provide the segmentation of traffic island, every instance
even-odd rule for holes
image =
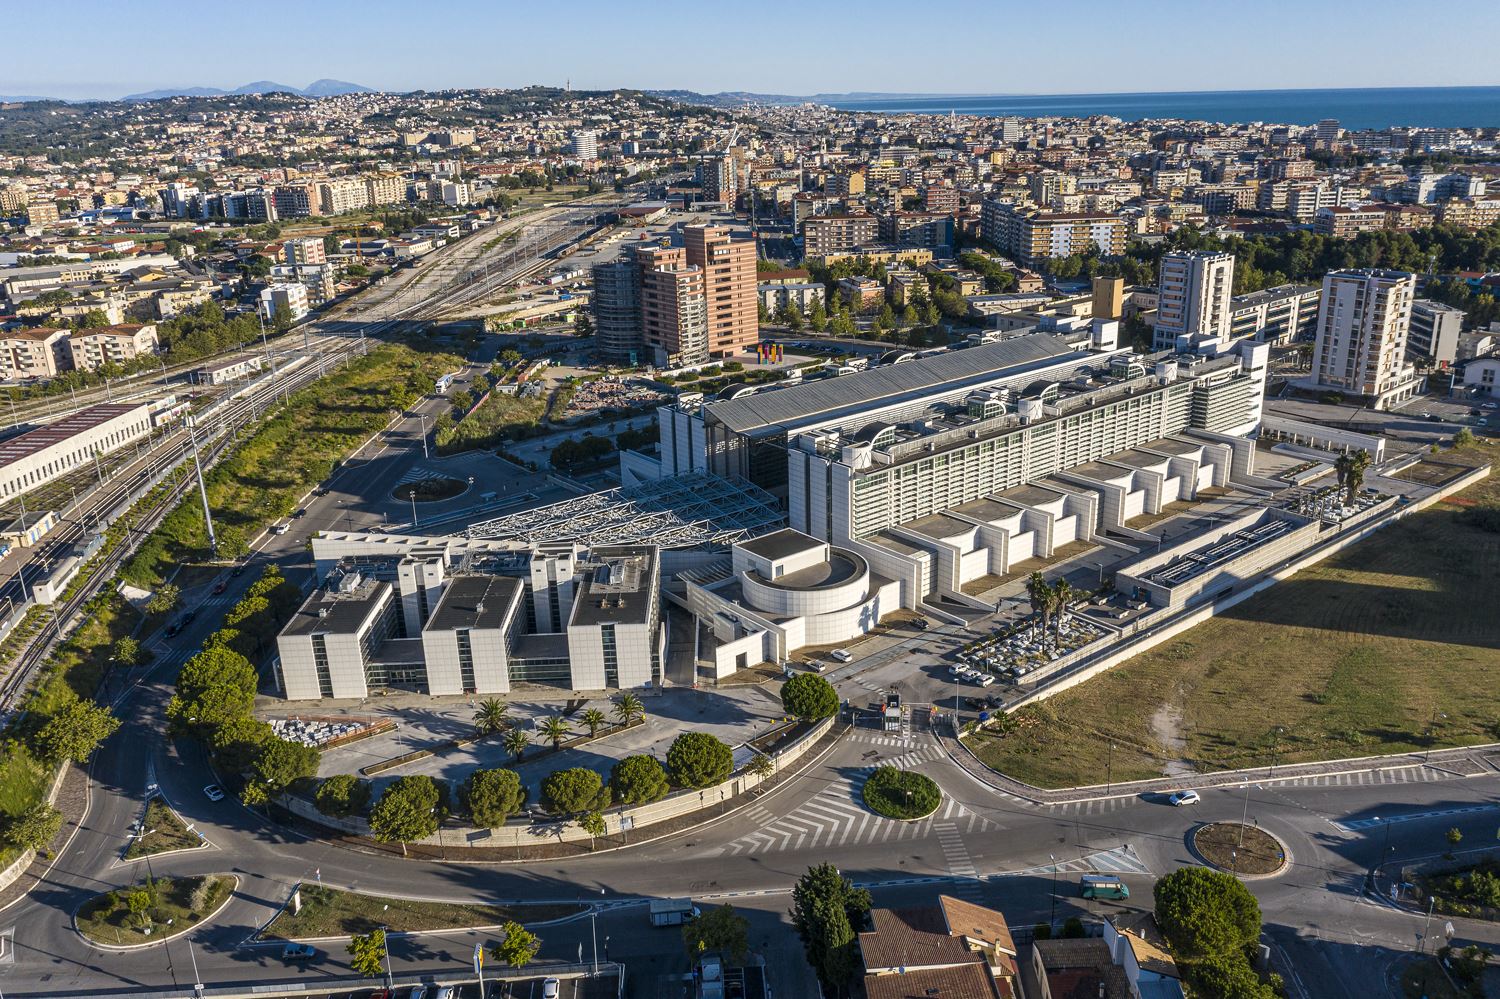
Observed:
[[[129,949],[160,944],[189,932],[218,913],[230,900],[239,881],[234,875],[205,875],[197,877],[149,880],[94,896],[80,907],[73,918],[77,931],[93,943],[109,949]]]
[[[140,828],[132,838],[124,853],[124,860],[132,861],[151,856],[201,848],[206,845],[204,839],[186,825],[162,798],[153,795],[147,803]]]
[[[936,783],[924,775],[890,766],[880,766],[872,773],[863,786],[862,793],[865,805],[876,814],[895,820],[908,821],[925,818],[935,812],[941,802],[941,791]]]
[[[1257,826],[1233,822],[1218,822],[1201,826],[1193,833],[1192,848],[1209,866],[1248,879],[1270,877],[1280,873],[1288,864],[1286,847],[1274,836]]]
[[[466,482],[444,476],[434,476],[411,482],[401,484],[395,489],[393,494],[396,499],[405,502],[414,501],[420,503],[445,501],[459,496],[469,488]]]
[[[296,903],[287,905],[260,933],[262,939],[302,940],[351,936],[384,927],[391,932],[417,932],[501,926],[509,922],[533,925],[569,918],[586,910],[577,903],[493,905],[385,897],[347,891],[323,885],[303,883],[297,890]]]

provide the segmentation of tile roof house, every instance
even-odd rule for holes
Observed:
[[[867,999],[1011,999],[1018,995],[1016,949],[1002,913],[942,894],[936,905],[898,909],[876,909],[871,914],[873,929],[858,936],[866,974],[864,982]]]

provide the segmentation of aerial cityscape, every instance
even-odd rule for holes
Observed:
[[[1500,13],[1436,30],[1351,26],[1350,49],[1410,57],[1385,73],[1350,54],[1287,56],[1244,11],[1224,12],[1222,48],[1186,46],[1177,73],[1139,51],[1146,27],[1122,23],[1115,52],[1060,85],[1040,48],[985,76],[948,41],[895,64],[864,27],[823,26],[828,60],[686,34],[603,6],[499,13],[461,2],[445,40],[339,2],[300,14],[354,19],[346,52],[255,25],[242,52],[195,46],[182,13],[150,0],[135,15],[162,23],[124,49],[80,39],[78,76],[43,42],[40,10],[18,11],[0,96],[0,963],[0,997],[310,997],[325,999],[1451,999],[1500,995],[1500,477],[1500,82],[1472,75]],[[996,10],[974,11],[973,42],[1027,46]],[[1349,12],[1316,2],[1307,29],[1322,31]],[[884,33],[913,20],[879,0]],[[501,35],[515,63],[476,56]]]

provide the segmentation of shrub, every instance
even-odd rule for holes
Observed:
[[[367,805],[371,796],[371,785],[369,781],[361,779],[351,774],[339,774],[324,780],[319,786],[315,796],[315,805],[322,814],[334,817],[346,817],[361,814]]]
[[[700,789],[710,787],[727,779],[733,770],[733,753],[729,746],[711,735],[700,732],[687,732],[677,737],[669,748],[667,756],[667,768],[674,782],[681,787]]]
[[[819,720],[833,716],[838,711],[839,699],[836,689],[825,678],[812,673],[798,673],[784,683],[781,692],[783,706],[788,713],[804,721]]]

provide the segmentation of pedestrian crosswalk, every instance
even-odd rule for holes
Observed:
[[[1057,814],[1072,815],[1106,815],[1130,806],[1137,802],[1136,796],[1124,797],[1102,798],[1045,805],[1047,809]]]
[[[978,902],[983,895],[978,870],[974,865],[957,826],[951,822],[944,821],[933,824],[950,875],[956,879],[952,894],[969,897]]]
[[[396,486],[438,477],[442,474],[437,470],[427,465],[419,464],[405,472],[398,481]]]
[[[872,745],[891,747],[903,747],[920,745],[929,746],[937,746],[936,740],[931,736],[915,733],[904,736],[892,733],[857,731],[849,737],[851,741]]]
[[[1059,861],[1017,871],[1007,872],[1005,876],[1017,876],[1043,874],[1051,874],[1055,869],[1057,873],[1089,873],[1152,874],[1150,870],[1127,844],[1118,848],[1097,852],[1073,859]]]
[[[1498,806],[1490,804],[1485,804],[1422,812],[1383,816],[1372,816],[1367,818],[1338,821],[1334,823],[1339,828],[1352,832],[1390,824],[1416,820],[1446,817],[1492,810]]]
[[[745,812],[749,824],[758,828],[710,852],[707,856],[734,856],[914,841],[930,836],[939,825],[952,830],[950,836],[1000,829],[1000,825],[973,812],[947,795],[934,814],[924,819],[904,822],[877,816],[862,804],[862,787],[873,767],[867,767],[848,779],[835,782],[787,814],[777,817],[759,804]],[[942,757],[941,748],[928,744],[882,764],[912,769]],[[972,868],[965,851],[957,868],[949,856],[950,869]]]
[[[1302,777],[1289,780],[1276,780],[1273,786],[1282,787],[1340,787],[1389,785],[1462,779],[1473,775],[1449,769],[1419,764],[1410,766],[1370,771]]]

